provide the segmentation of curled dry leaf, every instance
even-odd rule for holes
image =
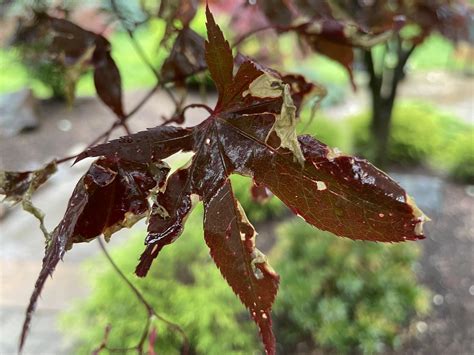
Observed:
[[[34,171],[16,172],[0,171],[0,195],[5,195],[5,200],[13,203],[17,203],[21,202],[23,209],[31,214],[38,219],[42,231],[48,244],[50,236],[44,224],[44,213],[39,208],[35,207],[31,200],[33,195],[39,187],[45,183],[57,170],[56,162],[52,161],[40,169]]]
[[[48,276],[52,274],[58,263],[63,257],[67,250],[75,243],[87,242],[103,234],[107,237],[124,227],[130,227],[141,218],[145,217],[149,209],[147,197],[151,194],[153,189],[162,187],[169,169],[164,163],[152,163],[148,164],[133,162],[112,158],[101,158],[92,164],[88,171],[78,183],[69,201],[65,215],[59,224],[52,233],[50,242],[46,249],[42,267],[34,288],[26,314],[20,341],[20,351],[24,344],[32,316],[39,296]]]

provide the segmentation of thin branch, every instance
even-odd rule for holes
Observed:
[[[363,50],[364,57],[364,61],[366,68],[368,71],[370,79],[369,83],[370,89],[372,93],[372,96],[375,100],[380,94],[381,82],[382,82],[381,78],[377,73],[375,67],[375,63],[374,63],[371,50]]]
[[[397,53],[398,61],[396,66],[393,70],[393,75],[391,83],[389,101],[389,103],[392,107],[395,100],[399,82],[400,82],[403,76],[405,67],[411,55],[414,51],[417,45],[413,44],[408,50],[403,50],[402,40],[399,34],[397,37]]]
[[[125,122],[127,120],[137,113],[146,103],[151,97],[161,86],[158,82],[137,104],[130,112],[121,119],[117,119],[108,129],[93,140],[86,148],[87,149],[93,146],[102,140],[108,141],[111,134],[118,126],[122,126],[126,130],[127,134],[131,133],[128,127]],[[68,156],[57,160],[55,164],[60,164],[74,159],[79,155],[77,154],[74,155]]]
[[[121,15],[115,0],[110,0],[112,8],[123,27],[127,33],[130,40],[135,50],[139,56],[148,68],[153,72],[159,83],[161,83],[162,79],[160,74],[149,60],[146,55],[143,49],[135,37],[133,31],[129,29],[125,22],[125,20],[122,15]],[[171,90],[167,86],[163,85],[163,87],[175,105],[178,106],[178,101]]]
[[[183,329],[178,325],[168,320],[156,313],[156,312],[149,302],[145,299],[141,292],[136,288],[117,265],[108,252],[101,238],[99,236],[98,241],[101,249],[107,259],[117,274],[130,289],[134,294],[137,299],[145,308],[147,310],[148,316],[146,327],[138,345],[137,345],[136,349],[141,350],[145,341],[151,320],[153,316],[163,322],[167,325],[172,329],[177,332],[182,336],[183,340],[183,353],[187,355],[189,348],[189,342],[187,337]]]
[[[123,119],[126,120],[132,116],[138,111],[140,110],[142,106],[146,103],[161,86],[161,84],[159,83],[157,83],[142,99]]]
[[[249,38],[257,33],[265,31],[271,29],[277,29],[277,27],[273,25],[269,25],[250,31],[239,38],[231,47],[232,48],[234,48],[238,46],[243,42]]]
[[[127,135],[131,135],[132,133],[128,125],[125,121],[122,120],[122,122],[120,124],[124,130]]]
[[[192,108],[200,108],[204,109],[210,113],[211,114],[215,113],[214,112],[209,106],[204,104],[200,104],[196,103],[197,104],[190,104],[186,106],[182,109],[182,113],[184,116],[185,111]]]
[[[112,325],[108,324],[105,329],[103,338],[100,344],[97,348],[92,351],[92,355],[97,355],[103,350],[107,348],[108,339],[110,334],[111,328],[111,326]]]

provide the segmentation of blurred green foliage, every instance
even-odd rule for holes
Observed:
[[[418,284],[413,269],[419,257],[420,251],[417,243],[411,243],[392,245],[356,241],[335,237],[329,233],[317,230],[301,220],[296,219],[282,225],[279,230],[277,243],[270,256],[271,260],[281,276],[280,289],[274,311],[278,342],[284,347],[282,353],[309,352],[315,346],[326,351],[334,351],[338,354],[360,352],[366,354],[379,353],[388,347],[393,348],[400,344],[402,333],[406,333],[410,323],[418,316],[425,315],[429,309],[429,293],[424,287]]]
[[[396,245],[356,242],[334,237],[310,227],[300,220],[293,220],[279,228],[277,241],[269,259],[281,275],[281,285],[274,314],[279,347],[289,354],[304,343],[310,350],[317,348],[343,353],[357,348],[366,353],[381,351],[382,345],[396,346],[414,316],[425,314],[429,307],[428,292],[416,283],[413,267],[419,256],[419,249],[415,243]],[[136,257],[143,248],[143,235],[135,235],[123,245],[113,249],[112,255],[116,262],[132,280],[160,315],[180,325],[189,337],[193,350],[200,354],[254,354],[260,351],[260,343],[257,337],[257,330],[244,308],[232,292],[210,258],[202,234],[202,209],[200,208],[189,217],[184,233],[173,245],[163,249],[147,277],[140,280],[131,276],[136,263]],[[61,328],[76,344],[77,354],[88,353],[101,342],[103,332],[108,323],[112,325],[109,341],[109,347],[133,347],[140,337],[146,317],[144,309],[103,258],[97,257],[87,263],[85,270],[91,283],[92,294],[61,315]],[[179,336],[156,319],[153,324],[158,327],[158,340],[156,346],[163,354],[176,354],[181,344]]]
[[[182,327],[190,341],[193,351],[203,354],[252,354],[259,346],[257,336],[258,332],[245,309],[221,276],[210,257],[203,238],[202,227],[202,208],[198,209],[188,219],[183,235],[172,245],[163,249],[146,278],[140,279],[132,276],[138,257],[143,249],[143,235],[135,235],[123,245],[112,250],[112,256],[122,270],[143,293],[146,298],[160,315]],[[61,327],[65,334],[76,341],[76,354],[84,354],[89,353],[100,344],[106,324],[112,325],[109,341],[109,347],[127,348],[136,345],[142,333],[146,318],[145,308],[135,299],[132,293],[104,259],[97,257],[86,263],[85,273],[89,276],[92,292],[85,300],[80,301],[71,309],[61,316]],[[183,341],[178,334],[170,330],[163,322],[156,320],[152,323],[157,327],[157,338],[156,347],[161,354],[178,354]]]
[[[471,126],[460,132],[453,137],[436,155],[433,164],[437,164],[445,167],[448,171],[451,177],[456,181],[463,183],[474,184],[474,127]]]
[[[270,198],[266,201],[262,203],[259,203],[253,200],[250,191],[252,184],[252,179],[235,174],[230,176],[234,193],[237,198],[243,207],[249,219],[252,223],[256,223],[270,220],[278,218],[289,212],[289,209],[277,198],[270,194]]]
[[[330,146],[339,148],[342,152],[352,152],[352,139],[351,130],[345,127],[346,123],[340,119],[339,121],[326,117],[323,112],[319,111],[312,117],[309,109],[304,109],[301,114],[301,118],[297,128],[297,134],[309,134],[317,138],[317,139]]]
[[[463,69],[463,63],[455,58],[454,54],[455,50],[455,44],[439,34],[432,34],[417,48],[415,50],[408,63],[409,68],[413,70],[420,70],[425,71],[437,69],[442,69],[455,71],[459,71]]]
[[[439,109],[427,103],[403,101],[395,105],[392,120],[392,126],[388,149],[388,159],[392,164],[401,165],[416,165],[425,164],[440,172],[446,173],[457,181],[470,183],[474,182],[474,127],[454,115]],[[367,112],[347,119],[352,131],[351,152],[372,159],[374,146],[369,133],[370,114]]]
[[[387,153],[389,162],[401,165],[410,165],[419,164],[426,161],[435,154],[442,141],[442,135],[441,118],[438,112],[432,106],[415,103],[404,102],[395,105],[392,116],[392,121]],[[375,145],[370,133],[370,113],[367,112],[353,117],[349,120],[353,131],[353,138],[354,150],[356,154],[361,155],[369,159],[373,159],[375,152]]]

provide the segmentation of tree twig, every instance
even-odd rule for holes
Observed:
[[[148,316],[147,323],[139,343],[136,348],[137,350],[141,350],[146,339],[151,321],[151,319],[153,316],[164,323],[169,327],[180,334],[183,339],[183,353],[187,355],[189,348],[189,342],[187,337],[183,329],[178,325],[166,319],[162,316],[156,313],[156,312],[149,302],[145,299],[141,292],[131,282],[117,265],[108,252],[101,238],[99,236],[98,241],[101,249],[106,258],[111,265],[114,270],[122,280],[129,288],[134,294],[137,299],[145,308],[147,312]]]
[[[243,35],[238,39],[236,41],[231,47],[232,48],[234,48],[238,46],[243,42],[249,38],[257,33],[265,31],[271,29],[277,29],[277,27],[273,25],[269,25],[250,31]]]
[[[121,15],[115,0],[110,0],[112,8],[123,27],[127,33],[132,45],[139,56],[145,64],[153,73],[157,79],[160,84],[162,79],[160,74],[149,60],[146,55],[143,49],[139,43],[136,39],[132,30],[126,25],[125,20],[122,15]],[[178,106],[178,101],[171,90],[164,84],[163,87],[175,105]]]
[[[182,113],[184,116],[185,111],[192,108],[200,108],[204,109],[210,113],[211,114],[215,113],[214,112],[208,105],[196,103],[194,104],[190,104],[186,106],[182,109]]]

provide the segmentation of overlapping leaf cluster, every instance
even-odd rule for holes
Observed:
[[[66,95],[71,102],[74,98],[76,83],[83,73],[92,69],[94,73],[94,82],[98,96],[120,119],[125,116],[122,104],[121,78],[120,73],[111,55],[111,47],[109,41],[102,36],[86,30],[67,20],[53,17],[43,12],[35,14],[29,22],[21,25],[14,39],[14,44],[25,48],[25,55],[32,55],[35,61],[46,61],[54,63],[63,70],[66,84]]]
[[[346,68],[352,79],[352,71],[355,58],[354,49],[359,48],[367,49],[378,43],[384,42],[406,25],[411,25],[417,28],[416,35],[407,39],[411,42],[419,44],[433,31],[437,31],[451,40],[466,39],[468,35],[467,30],[471,12],[467,4],[462,1],[424,0],[388,0],[362,1],[340,0],[266,0],[257,2],[255,6],[265,17],[269,26],[279,32],[295,32],[303,42],[313,50],[338,62]],[[244,11],[237,11],[234,17],[238,20],[240,14],[245,17]],[[249,27],[249,31],[257,29]]]
[[[256,232],[233,193],[229,175],[238,174],[252,178],[255,184],[254,193],[258,195],[267,189],[284,202],[296,214],[315,227],[352,239],[390,242],[423,239],[422,227],[426,218],[399,186],[385,174],[364,160],[342,154],[309,136],[296,136],[295,128],[301,106],[316,95],[321,95],[321,88],[298,75],[281,74],[239,54],[234,58],[230,47],[208,8],[206,13],[208,38],[206,42],[187,26],[195,11],[190,1],[184,1],[168,15],[161,9],[160,16],[184,22],[161,72],[163,81],[182,82],[186,77],[207,67],[218,91],[218,100],[209,117],[197,126],[187,128],[167,126],[160,126],[89,148],[76,158],[98,157],[78,183],[72,195],[63,219],[51,234],[41,269],[28,309],[21,340],[23,346],[33,311],[46,280],[69,249],[76,243],[87,242],[102,235],[108,238],[119,229],[132,226],[139,219],[147,217],[148,229],[144,250],[136,269],[137,276],[145,276],[160,250],[180,237],[187,217],[197,202],[204,203],[204,221],[205,241],[216,264],[227,282],[249,311],[259,328],[267,354],[275,354],[275,339],[272,332],[271,309],[278,287],[278,276],[255,245]],[[66,65],[91,64],[99,97],[114,111],[119,120],[126,118],[121,101],[120,75],[111,57],[108,43],[103,37],[87,32],[69,22],[44,15],[38,19],[40,26],[34,30],[46,31],[51,41],[47,52]],[[12,196],[18,191],[29,191],[38,174],[30,172],[22,175],[9,174],[7,179],[0,180],[1,193]],[[328,16],[317,34],[308,32],[308,41],[315,37],[320,46],[328,38],[338,38],[346,31]],[[171,174],[168,166],[163,160],[178,152],[192,152],[193,156],[187,164]],[[314,24],[306,23],[292,28],[303,33],[315,29]],[[267,15],[274,7],[269,2],[261,7]],[[281,26],[289,24],[285,16],[274,20]]]

